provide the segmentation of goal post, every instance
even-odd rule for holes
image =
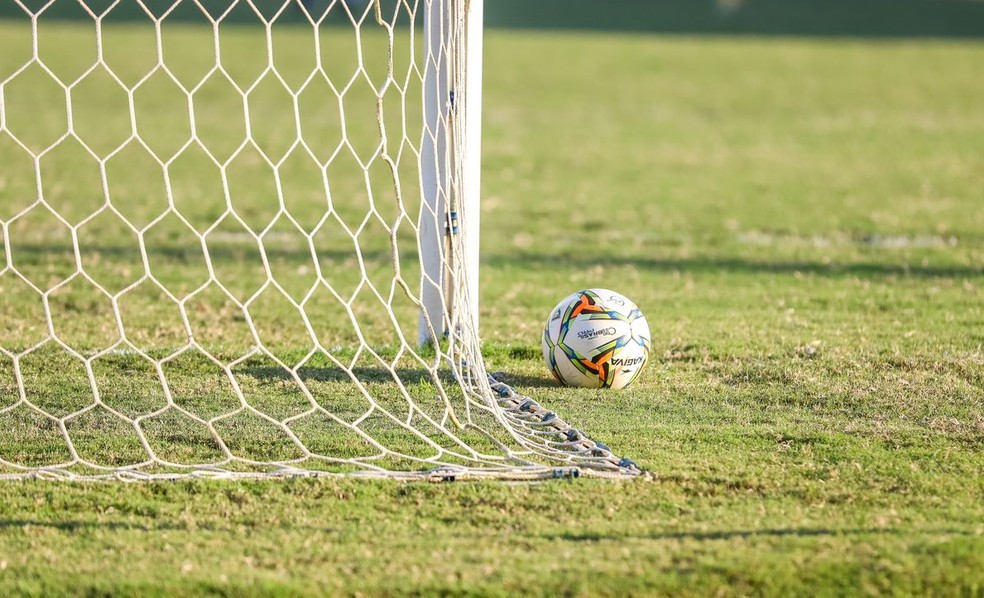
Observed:
[[[444,216],[449,210],[448,194],[451,174],[451,134],[446,124],[454,109],[451,80],[451,59],[450,53],[451,32],[447,24],[451,16],[448,3],[440,1],[426,13],[424,36],[427,50],[424,64],[423,91],[424,126],[421,139],[421,171],[422,201],[420,217],[421,285],[422,310],[420,316],[418,341],[420,345],[435,340],[434,336],[442,337],[446,329],[445,316],[448,301],[446,290],[449,274],[446,270],[446,240],[450,223]]]
[[[422,295],[424,307],[419,327],[419,344],[427,343],[432,333],[429,323],[442,322],[447,309],[446,234],[458,234],[464,241],[462,249],[469,305],[467,309],[473,328],[478,331],[478,318],[481,157],[481,135],[484,7],[482,0],[470,0],[456,7],[451,0],[439,0],[427,13],[424,36],[428,50],[424,74],[424,129],[421,146],[421,173],[424,204],[427,212],[421,220]],[[456,10],[462,12],[464,26],[456,33],[447,24]],[[451,206],[446,190],[451,188],[449,176],[460,176],[456,199]],[[457,112],[460,131],[456,135],[445,124],[451,112]],[[430,217],[430,213],[448,216],[444,223]],[[459,144],[458,151],[452,151],[448,143]],[[453,35],[461,35],[461,40],[454,40]],[[439,336],[444,330],[434,330]]]
[[[466,59],[462,105],[464,113],[463,124],[465,131],[462,153],[464,178],[462,183],[463,211],[462,226],[465,230],[466,245],[464,251],[467,276],[466,286],[471,294],[470,312],[475,330],[479,331],[479,291],[480,251],[479,246],[481,214],[480,208],[481,186],[481,157],[484,48],[483,40],[484,22],[484,0],[468,0],[465,35]]]
[[[345,475],[403,479],[538,478],[572,475],[627,476],[639,470],[545,407],[486,373],[478,330],[482,82],[482,0],[46,0],[15,0],[15,17],[0,17],[0,422],[0,478],[131,479]]]

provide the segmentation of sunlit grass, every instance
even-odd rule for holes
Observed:
[[[481,311],[488,367],[650,472],[645,479],[615,484],[583,480],[536,485],[458,484],[436,486],[333,480],[232,483],[94,484],[19,483],[0,486],[0,586],[19,593],[493,594],[570,595],[745,595],[872,594],[975,595],[984,587],[984,353],[984,210],[984,91],[978,73],[984,50],[979,43],[662,38],[491,32],[487,41]],[[654,358],[638,384],[622,393],[558,389],[540,362],[538,333],[549,308],[571,291],[590,286],[614,287],[643,307],[654,333]],[[87,352],[113,342],[114,327],[105,304],[144,268],[129,249],[134,234],[85,236],[78,242],[108,296],[82,284],[50,298],[56,329]],[[7,226],[15,266],[43,286],[71,274],[74,267],[67,225],[39,211]],[[257,279],[249,227],[268,218],[259,199],[236,204],[246,223],[226,221],[210,247],[234,298],[247,295]],[[214,287],[190,311],[210,348],[232,360],[250,345],[232,299]],[[145,235],[159,247],[161,281],[180,295],[196,288],[194,233],[167,221]],[[182,405],[205,416],[229,396],[218,367],[190,354],[172,364]],[[164,356],[181,335],[157,334],[155,323],[180,322],[152,284],[119,301],[139,340]],[[3,280],[4,345],[26,348],[48,334],[31,289]],[[305,408],[277,367],[262,359],[237,370],[251,399],[280,418]],[[117,356],[98,363],[98,375],[125,377],[133,391],[105,401],[145,409],[161,404],[146,361]],[[303,233],[286,225],[270,238],[288,293],[303,293],[310,271]],[[255,306],[270,324],[268,342],[284,360],[299,362],[309,341],[290,328],[289,301],[272,301]],[[117,183],[147,201],[128,204],[128,219],[148,226],[161,190],[125,173],[156,172],[161,167],[136,150]],[[224,208],[206,193],[216,169],[189,167],[186,209],[203,228],[217,221]],[[33,187],[31,164],[0,168],[0,219],[20,212]],[[305,370],[305,382],[338,399],[338,413],[349,419],[365,413],[326,366]],[[76,408],[79,378],[63,366],[58,384],[37,387],[52,410]],[[229,430],[243,450],[286,450],[247,420]],[[342,260],[340,286],[358,278],[329,234],[321,260]],[[10,359],[0,356],[0,392],[8,403],[16,388]],[[298,182],[295,188],[299,214],[324,190]],[[248,188],[265,189],[265,168],[243,165]],[[342,330],[326,296],[318,325]],[[166,126],[158,139],[162,151],[180,145]],[[289,180],[306,181],[311,169],[300,159]],[[113,457],[125,463],[137,454],[121,441]],[[43,359],[31,359],[26,371],[49,376]],[[177,444],[170,450],[195,456],[204,446]],[[0,134],[0,153],[18,154]],[[58,448],[40,443],[35,459]],[[155,442],[175,430],[164,421]],[[330,451],[332,435],[315,436]]]

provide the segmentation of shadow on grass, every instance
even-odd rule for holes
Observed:
[[[483,256],[483,264],[495,268],[505,268],[519,264],[536,269],[554,269],[559,264],[566,268],[586,270],[599,266],[612,267],[628,267],[660,272],[758,274],[765,273],[797,275],[802,274],[826,277],[878,278],[886,277],[953,278],[959,279],[984,276],[984,264],[974,265],[952,265],[940,266],[916,264],[892,264],[863,262],[845,263],[813,261],[759,261],[740,258],[723,258],[709,257],[687,258],[636,257],[609,255],[602,258],[584,255],[511,254],[487,254]]]
[[[686,531],[644,534],[611,534],[591,532],[579,533],[567,532],[559,534],[542,534],[537,537],[547,540],[555,540],[591,543],[605,541],[623,541],[630,538],[653,540],[686,540],[707,541],[754,538],[761,537],[822,537],[884,535],[940,534],[966,536],[976,536],[973,532],[964,530],[944,529],[919,530],[890,528],[850,528],[846,529],[824,528],[780,528],[776,529],[750,530],[728,530],[704,532],[690,532]]]
[[[801,260],[787,261],[761,261],[744,258],[704,257],[683,258],[577,254],[497,253],[485,252],[482,256],[482,264],[494,268],[509,268],[521,264],[526,267],[553,270],[559,265],[569,268],[588,269],[598,266],[632,267],[651,271],[705,273],[750,273],[805,274],[827,277],[850,277],[865,278],[888,277],[959,278],[978,277],[984,275],[984,264],[952,265],[938,265],[917,263],[831,262]],[[149,257],[161,256],[172,262],[185,263],[204,258],[199,245],[191,248],[183,247],[156,247],[148,251]],[[35,259],[43,255],[75,252],[71,246],[36,243],[15,244],[12,253],[16,264],[18,256],[28,255]],[[265,248],[266,257],[306,263],[311,261],[310,251],[307,247],[295,249]],[[243,249],[234,245],[209,246],[209,257],[216,262],[242,262]],[[98,255],[111,260],[115,256],[132,256],[132,248],[108,245],[83,247],[83,257]],[[323,263],[344,263],[353,259],[352,251],[319,250],[318,255]],[[362,256],[367,263],[390,264],[391,253],[380,251],[363,251]],[[403,259],[414,260],[416,255],[404,255]]]
[[[242,261],[247,254],[258,254],[256,239],[244,236],[241,240],[208,243],[208,255],[212,260]],[[15,259],[22,254],[34,257],[55,254],[75,253],[75,246],[63,242],[41,241],[19,242],[16,236],[11,235],[11,253]],[[148,258],[162,257],[174,262],[187,263],[205,258],[200,244],[183,246],[175,245],[153,245],[147,248]],[[83,258],[96,256],[111,257],[133,257],[137,248],[130,246],[83,243],[80,247],[80,252]],[[265,245],[263,251],[267,257],[295,261],[299,263],[311,263],[311,253],[309,247],[303,246],[292,249]],[[352,262],[356,259],[354,251],[350,249],[329,249],[316,247],[318,256],[322,261]],[[367,262],[392,263],[392,254],[388,251],[368,250],[360,249],[363,260]]]
[[[352,369],[352,374],[360,383],[390,383],[394,381],[394,373],[404,385],[434,384],[434,376],[425,369],[398,368],[392,372],[382,367],[358,367]],[[354,383],[353,378],[344,370],[334,365],[303,367],[298,370],[298,376],[303,382],[342,383]],[[265,382],[284,381],[292,379],[288,371],[283,368],[274,366],[245,366],[235,368],[233,372],[239,375],[246,375]],[[441,381],[447,384],[448,378]]]
[[[703,532],[690,532],[686,531],[645,534],[625,534],[590,532],[579,533],[569,532],[558,534],[539,534],[535,537],[541,540],[583,543],[618,542],[630,539],[639,539],[656,541],[671,540],[717,541],[722,540],[783,537],[804,538],[857,536],[920,535],[977,536],[972,531],[948,529],[849,528],[845,529],[827,528],[778,528],[758,530],[727,530]],[[155,522],[151,525],[131,522],[79,520],[49,521],[26,519],[1,519],[0,530],[22,530],[33,527],[51,529],[72,533],[87,530],[101,530],[113,532],[127,532],[134,531],[143,533],[166,532],[174,531],[240,533],[234,526],[204,526],[198,523],[193,527],[179,523]],[[292,526],[294,530],[323,533],[334,533],[338,529],[309,526]]]
[[[497,372],[493,375],[496,379],[510,386],[519,392],[531,388],[543,388],[561,390],[564,388],[552,378],[548,376],[537,377],[509,372]]]
[[[21,519],[14,519],[10,520],[0,520],[0,529],[24,529],[34,527],[54,529],[66,532],[75,532],[90,529],[101,529],[111,531],[135,531],[144,532],[189,530],[189,526],[172,524],[156,523],[151,526],[129,522],[107,522],[74,520],[58,521],[45,521]]]
[[[85,530],[102,530],[116,532],[123,532],[134,531],[144,533],[181,531],[198,532],[222,532],[232,534],[240,534],[233,526],[228,527],[211,525],[204,525],[199,522],[192,526],[181,523],[171,523],[156,521],[152,524],[145,524],[121,521],[102,521],[80,520],[47,521],[24,519],[0,519],[0,530],[11,529],[24,529],[33,527],[60,530],[64,532],[73,533]],[[300,528],[308,531],[324,533],[333,533],[335,529],[310,526],[305,526]]]

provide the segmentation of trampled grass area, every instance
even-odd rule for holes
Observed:
[[[984,591],[984,276],[984,87],[978,73],[984,50],[980,43],[665,38],[490,32],[487,41],[482,289],[482,323],[488,367],[651,472],[648,478],[618,483],[580,480],[535,484],[470,483],[435,485],[326,480],[128,484],[12,483],[0,484],[0,586],[6,594],[316,594],[747,595],[975,595]],[[587,285],[614,288],[634,299],[650,318],[655,357],[638,385],[620,392],[560,390],[540,362],[538,333],[547,310],[563,295]]]

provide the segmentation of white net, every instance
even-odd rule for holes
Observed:
[[[143,478],[187,476],[354,475],[441,479],[468,477],[543,477],[582,472],[622,476],[638,470],[545,409],[486,375],[474,322],[461,224],[469,217],[461,204],[463,116],[454,104],[463,93],[467,0],[290,1],[14,0],[0,9],[0,424],[0,477]],[[427,266],[429,246],[443,246],[436,270]],[[440,322],[421,309],[437,298]],[[440,118],[426,123],[426,101]],[[418,326],[431,338],[418,347]]]

